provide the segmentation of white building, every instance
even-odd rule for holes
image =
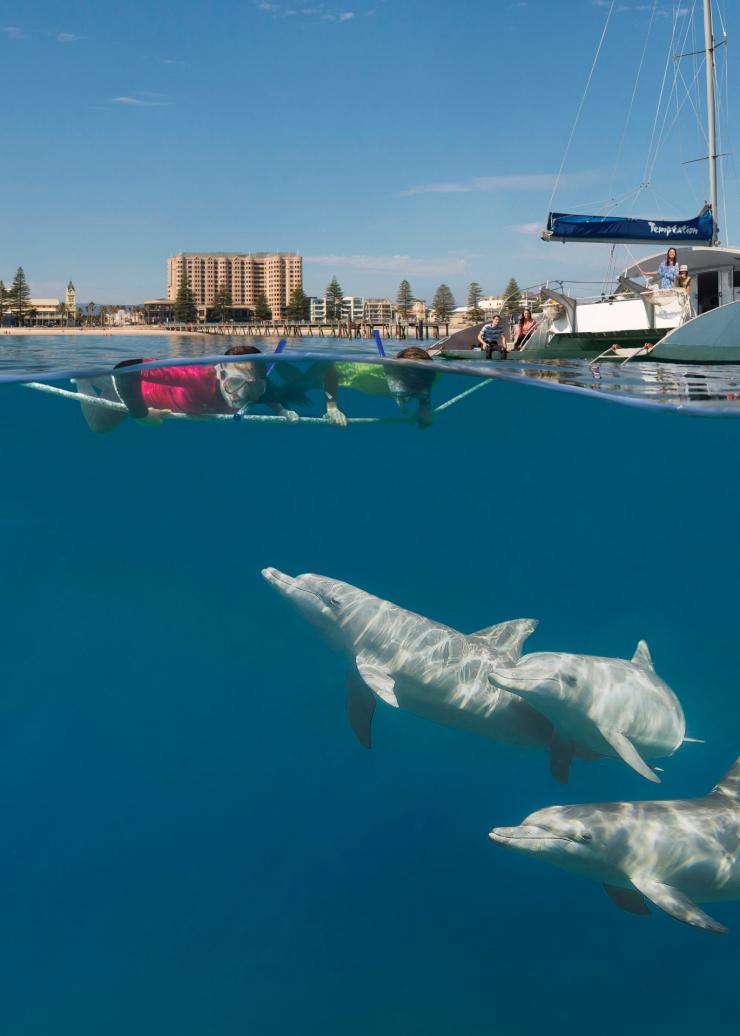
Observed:
[[[370,299],[362,297],[344,296],[342,302],[342,321],[349,321],[354,324],[365,322],[373,324],[390,324],[392,320],[393,306],[389,299]],[[330,322],[327,313],[331,308],[328,299],[324,297],[310,297],[310,320],[314,323],[325,323]]]

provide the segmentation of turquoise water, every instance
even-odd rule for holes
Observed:
[[[3,429],[2,751],[0,757],[3,1031],[14,1034],[423,1034],[507,1034],[735,1031],[740,902],[707,907],[732,931],[724,938],[688,928],[657,911],[643,919],[617,911],[597,884],[492,846],[486,834],[550,803],[703,795],[738,756],[737,614],[740,422],[734,420],[734,372],[664,370],[659,394],[653,373],[601,371],[565,367],[556,376],[578,390],[534,391],[543,368],[484,379],[445,372],[432,390],[435,405],[479,384],[484,385],[438,415],[423,433],[412,423],[353,424],[348,429],[266,422],[168,420],[151,428],[128,419],[107,436],[92,435],[75,401],[10,383],[1,387]],[[331,575],[466,632],[521,615],[541,620],[526,650],[562,650],[627,657],[645,637],[659,673],[682,699],[692,743],[667,760],[659,792],[618,762],[576,763],[566,788],[551,780],[545,754],[508,748],[378,705],[372,752],[359,747],[344,717],[345,665],[259,577],[264,566]],[[341,396],[349,416],[399,417],[395,402],[348,391]],[[85,367],[87,356],[48,356],[48,369]],[[300,409],[316,415],[323,409],[315,391]],[[689,420],[708,405],[729,415]],[[620,396],[640,406],[606,406]]]

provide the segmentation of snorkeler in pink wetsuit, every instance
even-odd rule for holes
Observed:
[[[259,402],[266,393],[267,383],[264,365],[246,362],[221,363],[214,366],[193,364],[154,368],[127,373],[125,367],[150,361],[139,359],[126,361],[117,366],[114,380],[116,391],[132,417],[142,420],[163,411],[186,414],[194,417],[215,414],[233,414],[250,403]],[[224,355],[237,356],[259,354],[261,350],[251,346],[232,346]],[[278,403],[267,403],[274,412],[291,420],[298,418],[293,411],[286,410]]]

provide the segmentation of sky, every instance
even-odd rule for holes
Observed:
[[[288,0],[284,3],[247,0],[127,0],[126,4],[0,0],[0,79],[4,101],[0,177],[0,276],[7,284],[22,264],[35,296],[60,295],[71,277],[82,301],[131,304],[166,294],[166,257],[181,251],[300,251],[307,294],[321,294],[334,274],[347,294],[394,297],[401,278],[409,279],[415,296],[429,299],[441,281],[451,286],[460,305],[473,279],[488,293],[500,293],[511,275],[524,287],[555,279],[600,283],[608,271],[609,247],[547,244],[538,239],[551,199],[558,210],[603,212],[608,199],[622,199],[620,213],[672,219],[694,216],[707,196],[706,162],[683,165],[708,153],[695,113],[703,117],[704,77],[697,58],[670,61],[670,53],[700,48],[701,4],[690,0],[447,0]],[[733,0],[719,0],[716,35],[727,29],[731,45],[721,50],[720,95],[725,96],[724,54],[729,54],[727,96],[736,95],[740,74],[732,43],[740,38],[740,12]],[[727,215],[720,209],[723,242],[740,241],[739,179],[732,153],[724,161]],[[723,103],[721,151],[737,152],[739,128]],[[606,35],[571,139],[571,133],[605,25]]]

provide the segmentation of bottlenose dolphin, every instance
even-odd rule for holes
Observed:
[[[649,780],[659,783],[660,779],[644,760],[671,755],[684,741],[686,719],[675,693],[656,675],[647,644],[641,640],[631,660],[549,652],[529,654],[510,667],[493,665],[488,677],[493,685],[520,696],[550,720],[560,741],[558,751],[567,758],[575,742],[603,755],[619,757],[637,772]]]
[[[490,686],[486,677],[493,657],[500,665],[513,665],[519,657],[523,641],[536,629],[536,621],[527,619],[501,623],[469,636],[388,602],[341,581],[307,573],[294,578],[267,567],[262,576],[277,590],[352,663],[347,688],[347,716],[361,744],[371,747],[371,725],[377,697],[389,705],[455,728],[469,731],[509,744],[550,749],[553,736],[551,723],[518,697]],[[559,773],[558,778],[567,781],[567,773]]]
[[[727,932],[726,928],[699,908],[695,902],[740,900],[740,756],[728,774],[707,796],[691,800],[628,802],[550,807],[531,814],[519,827],[493,829],[488,836],[494,843],[523,853],[538,854],[554,866],[601,882],[612,901],[627,913],[648,914],[645,898],[681,922],[715,932]]]

